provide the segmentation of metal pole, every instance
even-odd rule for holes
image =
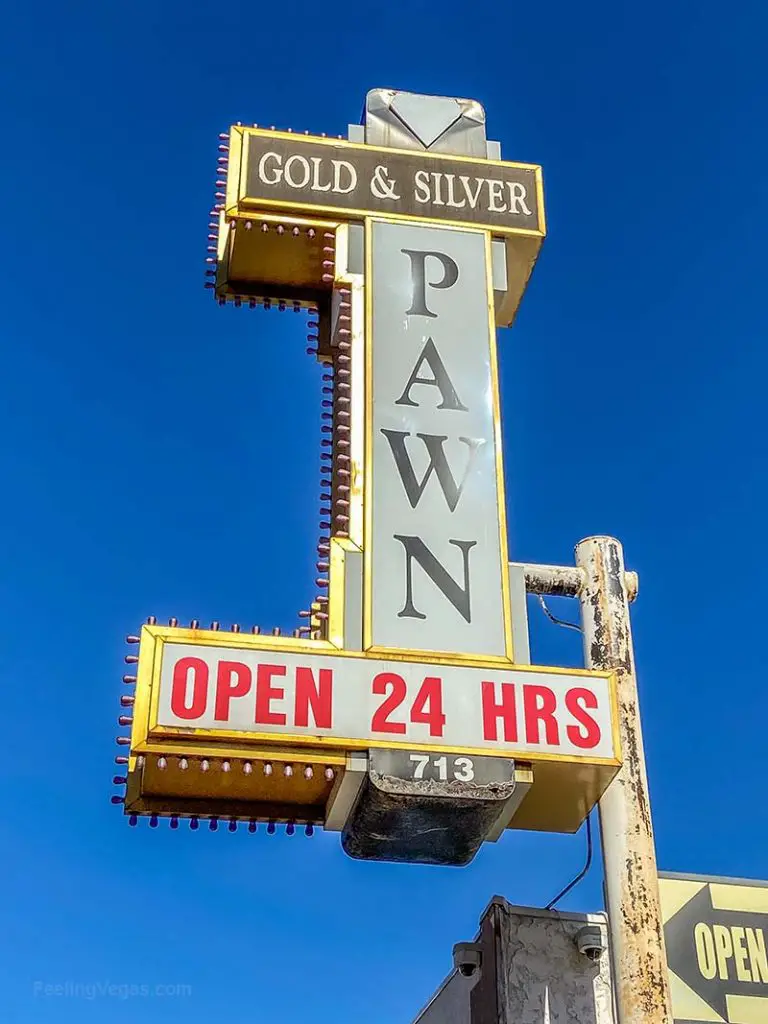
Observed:
[[[621,544],[613,538],[599,536],[583,540],[576,546],[576,563],[585,576],[580,593],[586,668],[615,670],[617,677],[619,726],[624,765],[599,802],[606,899],[609,922],[618,1024],[673,1024],[662,927],[653,832],[641,728],[628,603],[628,589]]]

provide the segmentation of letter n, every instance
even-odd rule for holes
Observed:
[[[406,558],[406,594],[404,606],[397,616],[426,619],[426,615],[416,609],[413,602],[413,561],[418,562],[422,569],[467,622],[471,622],[469,567],[469,551],[476,545],[478,541],[449,540],[449,543],[457,547],[462,553],[464,583],[461,587],[419,537],[394,535],[394,539],[399,541],[404,547]]]

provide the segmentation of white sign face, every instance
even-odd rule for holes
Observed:
[[[511,755],[562,755],[591,762],[597,759],[617,759],[612,728],[612,691],[608,676],[487,667],[452,666],[351,657],[337,654],[305,653],[168,643],[163,645],[157,727],[232,731],[243,734],[286,736],[370,745],[395,742],[408,747],[447,748]]]
[[[370,547],[371,647],[508,656],[505,627],[506,554],[502,550],[497,445],[494,420],[494,370],[489,303],[493,295],[487,272],[485,235],[479,232],[372,222],[370,302],[372,311],[371,359],[372,457],[371,529],[365,545]]]

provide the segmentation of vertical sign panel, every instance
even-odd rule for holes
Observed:
[[[369,304],[369,393],[366,561],[367,647],[510,657],[507,563],[498,417],[498,402],[488,236],[484,232],[403,225],[372,220],[369,226],[368,300]]]

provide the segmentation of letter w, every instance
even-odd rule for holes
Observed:
[[[420,433],[414,435],[423,441],[429,456],[429,465],[419,483],[404,441],[411,433],[381,428],[381,432],[387,438],[403,485],[412,508],[416,507],[433,472],[436,474],[450,511],[454,511],[457,505],[472,467],[478,449],[485,443],[484,439],[471,439],[463,437],[457,439],[468,447],[469,451],[467,463],[461,482],[458,486],[448,464],[443,445],[448,436],[433,435]]]

